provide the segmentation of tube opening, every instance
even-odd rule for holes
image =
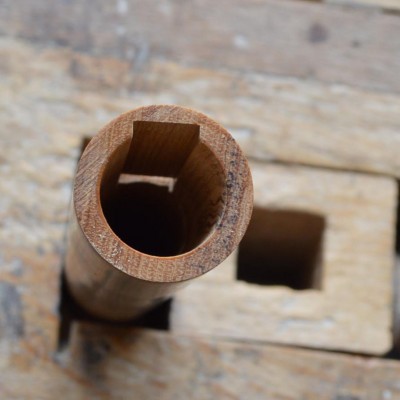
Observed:
[[[200,126],[193,124],[189,124],[137,121],[133,125],[133,133],[132,140],[127,150],[126,145],[116,151],[104,173],[100,189],[101,203],[106,220],[115,234],[130,247],[143,253],[161,257],[174,256],[188,252],[203,242],[212,232],[223,212],[224,198],[225,176],[221,165],[211,150],[199,140]]]

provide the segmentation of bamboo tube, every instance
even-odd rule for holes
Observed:
[[[96,316],[111,320],[126,320],[137,316],[171,295],[179,288],[217,266],[237,247],[247,227],[251,215],[253,194],[251,176],[247,162],[235,141],[225,129],[205,115],[183,107],[160,105],[139,108],[119,116],[103,128],[89,143],[79,161],[74,185],[72,213],[68,234],[68,248],[66,258],[66,278],[71,294],[84,309]]]

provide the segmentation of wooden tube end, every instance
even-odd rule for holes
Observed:
[[[71,293],[81,306],[94,315],[111,320],[125,320],[135,317],[171,294],[186,283],[219,265],[238,245],[245,232],[252,212],[253,196],[251,174],[245,157],[233,138],[223,127],[201,113],[180,106],[159,105],[139,108],[119,116],[103,128],[90,142],[79,161],[74,185],[72,214],[68,237],[68,248],[66,262],[66,277]]]

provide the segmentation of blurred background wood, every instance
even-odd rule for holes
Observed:
[[[356,173],[329,171],[306,167],[275,165],[253,161],[251,165],[255,191],[255,207],[250,228],[239,247],[238,255],[216,270],[198,280],[175,296],[170,317],[172,332],[208,335],[255,341],[265,341],[316,348],[331,349],[367,354],[384,354],[392,348],[393,302],[391,287],[393,283],[393,255],[396,215],[397,187],[394,179]],[[316,224],[319,217],[324,221],[319,228]],[[222,267],[227,271],[222,279]],[[257,269],[257,274],[250,275],[252,270]],[[272,268],[281,269],[278,275]],[[242,279],[237,271],[243,270]]]
[[[382,248],[389,249],[395,238],[387,234],[394,230],[393,209],[379,209],[380,204],[393,208],[393,180],[400,177],[400,75],[399,15],[377,6],[367,7],[349,1],[343,5],[297,0],[274,0],[243,2],[177,2],[99,1],[53,1],[2,0],[0,10],[0,262],[0,398],[54,398],[54,392],[75,398],[125,398],[132,388],[164,393],[164,398],[177,398],[181,389],[182,398],[248,398],[250,381],[252,398],[392,399],[399,398],[398,361],[269,346],[259,342],[238,344],[226,339],[188,337],[183,340],[188,351],[182,350],[180,336],[173,332],[156,333],[143,329],[133,336],[131,330],[105,333],[105,344],[79,346],[79,324],[75,324],[69,346],[58,353],[60,277],[71,187],[82,138],[92,135],[117,114],[144,104],[175,103],[199,109],[226,126],[252,159],[340,170],[352,186],[353,171],[361,171],[360,208],[350,206],[348,214],[362,212],[362,203],[368,203],[373,211],[368,220],[359,219],[354,229],[366,232],[371,225],[386,235],[380,235]],[[358,265],[366,264],[361,279],[382,265],[385,280],[370,281],[373,293],[384,293],[377,313],[368,312],[359,316],[376,329],[385,344],[388,339],[387,311],[392,305],[388,253],[372,252],[375,262],[370,265],[363,250],[356,254],[352,240],[347,244]],[[178,379],[184,360],[171,361],[170,353],[197,361],[185,369],[185,379]],[[71,368],[70,353],[81,350],[87,361]],[[313,185],[330,192],[329,182],[310,181],[301,190],[306,194]],[[237,274],[227,267],[218,271],[220,281]],[[87,332],[102,339],[105,327],[96,325]],[[153,371],[155,352],[168,360]],[[161,372],[174,381],[173,389],[158,380]],[[99,358],[101,365],[90,380],[86,377]],[[109,365],[126,367],[124,379]],[[357,202],[358,183],[351,189]],[[356,326],[351,341],[359,337]],[[343,278],[339,272],[334,279],[338,282]],[[217,371],[207,366],[218,363]],[[367,186],[372,194],[362,192]],[[385,200],[374,202],[381,195]]]
[[[400,2],[397,0],[324,0],[324,2],[329,3],[352,7],[359,6],[368,6],[389,11],[398,11],[400,8]]]
[[[102,399],[175,399],[179,400],[194,399],[294,399],[305,398],[310,400],[377,399],[400,399],[399,379],[400,365],[397,361],[376,359],[275,346],[223,341],[207,337],[191,337],[147,330],[121,330],[84,324],[75,325],[71,347],[71,356],[56,360],[42,358],[35,360],[35,366],[1,371],[0,384],[4,398],[34,399],[53,400],[61,395],[65,400]]]

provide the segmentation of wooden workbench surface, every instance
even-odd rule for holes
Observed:
[[[392,347],[394,339],[390,329],[394,310],[392,294],[397,191],[396,181],[400,176],[400,17],[392,10],[398,8],[395,0],[373,0],[309,2],[303,0],[151,2],[128,0],[90,2],[3,0],[0,11],[0,397],[6,399],[100,398],[242,398],[363,400],[400,398],[400,364],[397,360],[328,353],[326,349],[381,355]],[[203,334],[194,331],[198,321],[176,315],[170,332],[107,328],[97,324],[74,323],[68,344],[58,351],[60,276],[65,243],[64,238],[73,175],[82,141],[120,113],[144,104],[173,103],[196,108],[221,122],[234,135],[249,157],[265,165],[268,184],[275,187],[265,198],[265,206],[286,204],[326,215],[328,238],[329,289],[368,276],[365,288],[358,281],[353,294],[358,300],[346,307],[343,294],[337,308],[331,346],[327,329],[320,336],[310,324],[304,331],[298,324],[280,341],[278,325],[272,327],[264,341],[259,329],[238,341],[237,332],[247,328],[235,326],[234,334],[217,339],[209,325]],[[287,312],[291,299],[313,299],[323,295],[316,287],[303,291],[268,286],[269,298],[286,297],[270,309],[276,323]],[[189,303],[180,303],[205,284],[200,283],[180,296],[173,309],[188,312]],[[295,182],[285,187],[273,183],[281,179]],[[348,243],[346,224],[355,220]],[[290,347],[267,345],[265,341],[283,342]],[[228,330],[231,316],[218,320]],[[321,193],[313,198],[309,188],[320,188]],[[315,347],[319,350],[291,348],[296,345]],[[317,310],[325,316],[332,305]],[[349,188],[341,197],[339,187]]]
[[[28,352],[28,358],[15,354],[10,368],[3,370],[0,376],[0,388],[3,399],[37,399],[50,400],[60,397],[67,400],[100,399],[196,399],[302,399],[313,400],[400,399],[399,378],[400,368],[397,361],[382,360],[265,345],[223,341],[207,338],[196,338],[153,331],[108,329],[85,325],[79,325],[74,328],[69,354],[58,354],[56,358],[36,358],[24,347],[20,351]]]

